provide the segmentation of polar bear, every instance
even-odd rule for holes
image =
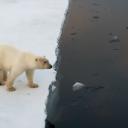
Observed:
[[[49,62],[47,58],[45,57],[38,56],[28,52],[18,50],[17,48],[7,45],[0,45],[0,71],[2,72],[3,76],[3,81],[1,81],[2,85],[5,82],[8,91],[14,91],[16,90],[13,86],[14,81],[17,77],[18,76],[24,72],[26,73],[26,75],[28,82],[28,86],[32,88],[37,88],[38,86],[37,84],[33,83],[33,77],[35,68],[36,69],[51,69],[52,67],[52,66]]]

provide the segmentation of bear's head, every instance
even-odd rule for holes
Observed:
[[[52,67],[52,65],[51,65],[46,57],[36,57],[35,59],[36,65],[38,69],[51,69]]]

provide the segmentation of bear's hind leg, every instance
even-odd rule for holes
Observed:
[[[33,79],[34,71],[32,70],[28,70],[26,71],[26,75],[28,82],[28,86],[31,88],[37,88],[39,86],[37,84],[33,83]]]
[[[10,91],[15,91],[16,90],[13,86],[13,81],[9,80],[8,79],[6,84],[7,86],[7,90]]]
[[[0,83],[1,87],[3,85],[5,85],[7,78],[7,72],[4,70],[0,70]]]
[[[21,70],[18,71],[18,69],[17,71],[15,67],[15,70],[12,69],[9,74],[7,80],[6,84],[8,92],[9,91],[15,91],[16,90],[13,86],[14,81],[16,78],[18,76],[22,73],[24,72]]]
[[[3,79],[5,83],[7,80],[7,71],[3,71]]]

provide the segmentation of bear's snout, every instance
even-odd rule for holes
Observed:
[[[49,66],[49,69],[53,68],[52,67],[51,63]]]

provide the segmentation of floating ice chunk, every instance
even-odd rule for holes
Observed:
[[[53,85],[51,89],[52,89],[52,92],[54,92],[56,88],[54,85]]]
[[[84,86],[85,88],[85,84],[78,82],[76,82],[73,86],[73,91],[77,91],[83,88]]]
[[[114,35],[113,38],[113,40],[118,40],[120,38],[116,35]]]
[[[113,43],[120,42],[119,36],[115,35],[112,35],[112,37],[110,41],[110,43]]]

